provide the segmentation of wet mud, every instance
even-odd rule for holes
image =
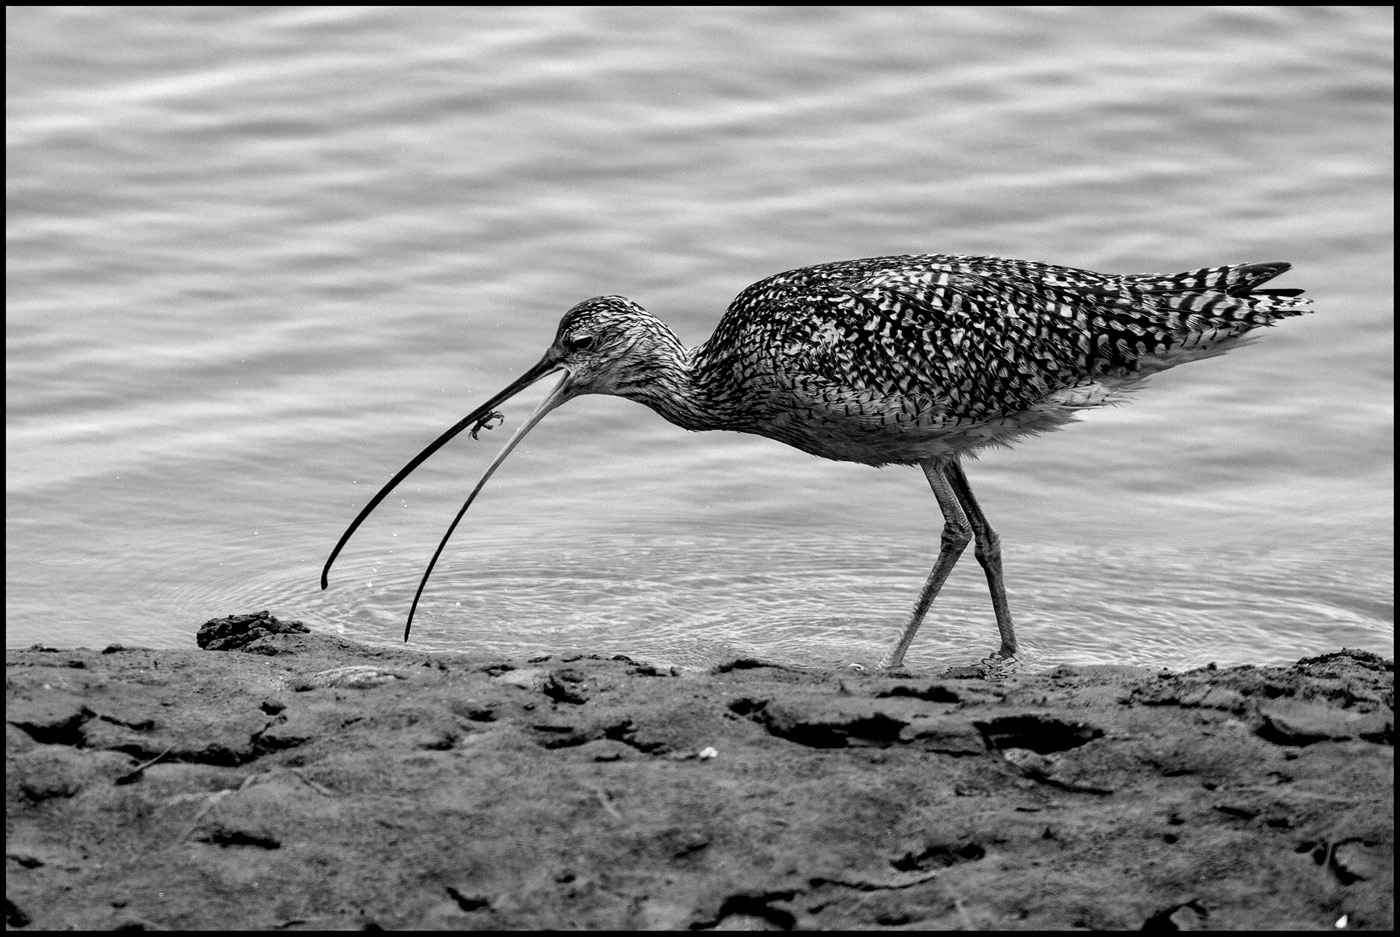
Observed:
[[[529,660],[364,647],[261,614],[208,623],[196,651],[35,648],[7,653],[7,924],[12,928],[268,928],[1037,929],[1393,928],[1393,662],[1350,649],[1281,667],[1209,668],[1180,674],[1100,665],[988,680],[925,675],[807,672],[740,659],[697,674],[626,659],[570,654]]]

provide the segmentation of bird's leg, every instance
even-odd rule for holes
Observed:
[[[939,555],[921,593],[911,618],[897,642],[877,666],[877,670],[885,670],[901,666],[904,656],[932,602],[936,597],[966,545],[973,539],[972,528],[956,494],[940,463],[931,460],[921,463],[945,519]]]
[[[987,520],[971,491],[969,484],[959,462],[953,461],[943,467],[943,472],[954,491],[972,529],[975,539],[975,554],[986,575],[1002,644],[996,656],[1005,659],[1013,658],[1018,648],[1006,595],[1003,577],[999,536]]]

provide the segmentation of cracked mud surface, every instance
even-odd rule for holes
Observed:
[[[211,629],[203,651],[33,649],[7,653],[7,912],[11,928],[400,928],[1333,928],[1393,927],[1393,663],[1353,650],[1277,667],[1162,673],[1119,667],[1068,668],[991,683],[973,679],[805,672],[741,662],[704,674],[680,674],[629,660],[565,655],[530,661],[364,647],[264,619],[251,636]]]

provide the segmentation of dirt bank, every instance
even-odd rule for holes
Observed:
[[[622,658],[554,657],[527,661],[367,647],[313,633],[270,633],[267,618],[204,637],[227,650],[35,649],[7,653],[7,896],[10,927],[45,928],[794,928],[1334,928],[1393,927],[1393,662],[1349,650],[1278,667],[1160,673],[1128,668],[1074,667],[997,682],[925,676],[804,672],[739,661],[703,674],[679,674]]]

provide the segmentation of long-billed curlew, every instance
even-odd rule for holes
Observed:
[[[1013,659],[1017,645],[1003,582],[1000,541],[974,498],[959,461],[965,453],[1060,427],[1082,410],[1114,401],[1151,374],[1185,362],[1222,354],[1255,328],[1306,311],[1302,290],[1258,288],[1291,266],[1281,262],[1218,266],[1176,274],[1113,275],[1026,261],[957,255],[902,255],[820,264],[770,276],[739,293],[706,343],[687,350],[663,322],[622,296],[587,299],[565,313],[550,348],[536,365],[428,445],[371,499],[345,531],[324,566],[320,586],[347,540],[385,496],[414,469],[465,428],[475,432],[497,416],[494,408],[546,375],[562,371],[563,377],[487,468],[452,522],[422,576],[405,626],[405,641],[426,581],[461,518],[502,461],[545,414],[576,395],[611,394],[639,401],[686,430],[737,430],[769,437],[824,458],[870,464],[919,464],[945,517],[940,552],[905,629],[878,667],[896,668],[957,559],[970,541],[986,575],[1001,639],[995,658]]]

